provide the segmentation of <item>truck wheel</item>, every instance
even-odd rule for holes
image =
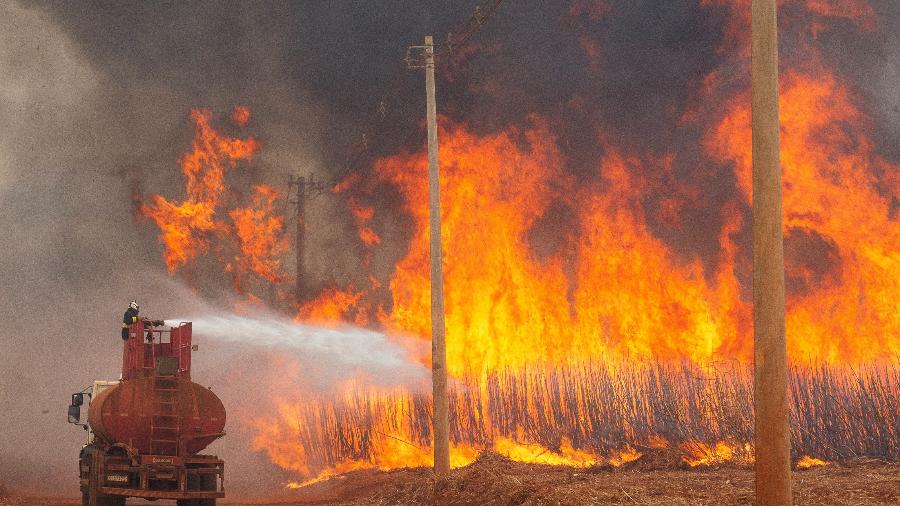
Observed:
[[[96,499],[96,506],[125,506],[126,497],[116,496],[110,496],[97,494]],[[89,492],[82,492],[82,506],[91,506]]]
[[[97,499],[97,506],[125,506],[126,497],[118,496],[99,496]]]
[[[208,491],[217,491],[217,480],[216,475],[211,475],[202,475],[201,482],[202,489]],[[203,506],[214,506],[215,499],[212,499],[213,502],[208,505],[200,505]]]

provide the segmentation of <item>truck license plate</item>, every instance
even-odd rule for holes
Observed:
[[[129,476],[126,474],[108,474],[107,477],[107,481],[111,482],[122,483],[127,483],[129,480]]]

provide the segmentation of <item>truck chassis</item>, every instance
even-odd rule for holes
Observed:
[[[214,506],[217,498],[224,498],[224,462],[215,456],[197,455],[186,457],[166,455],[138,455],[123,445],[115,445],[105,448],[95,443],[83,447],[79,460],[79,471],[83,506],[124,506],[126,497],[136,497],[148,499],[176,499],[178,506]]]

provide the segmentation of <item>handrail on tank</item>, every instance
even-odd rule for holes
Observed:
[[[124,344],[122,379],[127,380],[137,377],[153,375],[156,369],[158,357],[171,357],[177,359],[178,363],[177,373],[189,379],[190,375],[191,341],[191,322],[179,322],[177,326],[166,326],[163,320],[142,319],[128,326],[129,337]],[[169,334],[169,339],[164,341],[163,336]]]
[[[192,323],[190,322],[179,321],[177,325],[167,325],[164,323],[161,325],[153,325],[154,322],[164,322],[164,320],[141,320],[145,322],[144,333],[145,340],[148,334],[154,340],[153,334],[159,334],[158,339],[160,341],[151,341],[155,344],[160,344],[163,333],[168,333],[171,335],[172,329],[180,329]],[[147,323],[151,323],[148,328]]]

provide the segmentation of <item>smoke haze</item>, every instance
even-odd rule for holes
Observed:
[[[328,10],[323,3],[308,12],[288,4],[226,6],[212,3],[174,4],[169,9],[143,4],[68,4],[0,1],[0,231],[4,240],[0,256],[0,400],[5,408],[0,416],[0,482],[47,493],[77,494],[75,460],[85,434],[64,421],[69,395],[98,379],[117,379],[120,368],[119,320],[130,298],[139,300],[144,314],[155,318],[197,313],[213,304],[229,307],[235,302],[228,280],[200,276],[203,304],[196,294],[173,282],[164,267],[154,225],[133,219],[133,193],[180,194],[183,181],[176,162],[191,144],[190,108],[208,107],[222,117],[238,104],[252,108],[251,132],[265,143],[260,156],[235,183],[266,182],[282,187],[290,173],[328,171],[325,159],[336,154],[320,149],[326,136],[350,145],[345,129],[358,115],[353,106],[332,107],[327,100],[344,101],[346,96],[325,97],[308,81],[321,79],[326,67],[343,90],[345,74],[336,65],[324,65],[316,46],[328,44],[320,29],[341,26],[320,18]],[[229,409],[229,436],[210,448],[230,462],[229,484],[233,492],[267,483],[279,489],[285,477],[259,452],[250,451],[251,431],[241,423],[239,406],[263,386],[296,388],[311,375],[270,371],[269,356],[258,351],[231,362],[232,350],[199,340],[195,379],[219,392]],[[359,258],[346,236],[353,234],[341,200],[325,195],[306,216],[321,231],[309,245],[310,272],[324,283],[346,280],[355,270]],[[365,57],[341,58],[358,66],[348,80],[364,78]],[[395,54],[406,41],[390,39],[380,42]],[[357,109],[368,103],[369,93],[359,91]],[[366,39],[379,20],[367,20]],[[232,362],[223,372],[212,366]],[[341,7],[341,18],[353,13]]]
[[[144,315],[157,319],[192,315],[199,348],[194,380],[215,389],[229,410],[228,436],[210,448],[227,460],[232,491],[276,489],[289,477],[253,448],[249,411],[273,407],[258,404],[259,389],[326,388],[353,372],[386,382],[415,383],[426,372],[406,359],[406,341],[364,329],[317,329],[262,315],[223,315],[220,309],[240,300],[221,271],[201,267],[193,275],[196,287],[187,288],[165,271],[155,225],[134,218],[134,194],[184,195],[177,159],[191,146],[190,108],[209,107],[218,127],[234,105],[246,105],[254,112],[247,131],[264,143],[259,155],[231,181],[236,189],[267,182],[285,193],[288,174],[314,173],[325,179],[341,173],[349,151],[367,134],[368,150],[353,169],[365,177],[373,159],[404,150],[418,151],[424,136],[419,122],[424,108],[420,76],[402,69],[403,50],[427,33],[444,34],[471,14],[475,1],[327,2],[179,2],[168,5],[144,2],[57,2],[0,0],[0,337],[0,483],[68,495],[77,494],[76,457],[85,434],[64,422],[69,395],[98,379],[115,379],[120,370],[119,320],[130,298],[139,300]],[[700,195],[695,205],[680,207],[681,229],[649,212],[649,229],[685,261],[699,258],[712,272],[717,261],[723,208],[739,192],[734,167],[708,159],[700,150],[701,136],[722,103],[705,91],[704,78],[717,70],[726,90],[747,85],[741,58],[727,51],[736,44],[727,28],[731,7],[714,1],[579,1],[570,3],[524,0],[506,3],[475,40],[476,53],[454,59],[439,80],[439,112],[483,134],[520,124],[538,114],[557,138],[565,173],[578,181],[596,181],[605,143],[598,140],[598,130],[625,150],[672,156],[672,185],[655,172],[641,175],[653,183],[641,204],[652,211],[668,196]],[[900,161],[900,4],[892,0],[871,1],[879,25],[876,31],[861,30],[842,18],[815,38],[826,63],[839,68],[873,120],[873,140],[881,156]],[[412,223],[395,188],[383,185],[367,189],[366,202],[378,209],[372,225],[384,241],[367,270],[360,267],[364,253],[342,195],[320,194],[307,207],[309,288],[367,283],[370,272],[385,281],[408,249]],[[558,198],[530,232],[529,241],[537,255],[558,250],[578,212]],[[829,248],[827,241],[803,236],[787,250],[801,261],[831,258],[803,248]],[[799,65],[807,56],[802,43],[789,35],[783,39],[783,65]],[[785,32],[796,33],[807,17],[795,18],[798,2],[786,2]],[[749,251],[747,227],[735,232],[736,241]],[[387,283],[374,296],[390,303]],[[813,272],[828,280],[829,262]],[[286,275],[294,275],[289,253],[284,259]],[[698,122],[683,121],[686,110],[696,113]],[[738,206],[745,224],[750,222],[747,206]],[[736,273],[747,289],[747,270]],[[293,212],[283,199],[279,212]]]

